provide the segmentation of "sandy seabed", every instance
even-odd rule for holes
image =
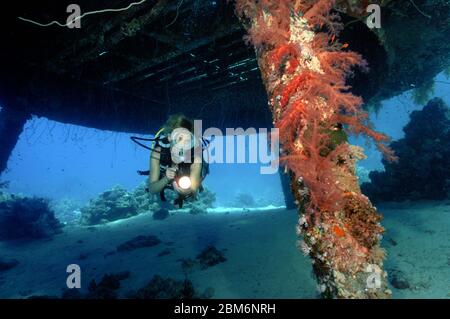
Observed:
[[[209,244],[224,252],[227,261],[203,270],[197,267],[188,276],[200,293],[208,288],[214,289],[213,298],[318,298],[310,260],[296,250],[295,225],[298,217],[294,210],[276,209],[254,210],[230,210],[222,209],[218,212],[202,215],[191,215],[184,213],[174,213],[164,220],[153,220],[151,214],[143,214],[132,218],[94,227],[67,226],[62,233],[49,240],[26,243],[0,243],[0,256],[7,259],[16,259],[20,262],[16,268],[0,273],[0,298],[24,298],[37,295],[60,296],[66,284],[66,267],[70,264],[78,264],[81,268],[83,293],[92,279],[99,280],[104,274],[130,271],[130,277],[122,282],[119,295],[124,296],[148,283],[155,274],[178,279],[184,279],[180,260],[184,258],[194,258]],[[382,242],[388,254],[385,266],[388,272],[396,274],[408,282],[409,288],[398,289],[391,287],[394,298],[450,298],[450,202],[428,202],[379,205],[378,209],[384,216],[383,224],[387,231]],[[160,244],[127,252],[117,252],[115,247],[139,235],[155,235],[161,240]]]

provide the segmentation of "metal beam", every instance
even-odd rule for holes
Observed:
[[[0,149],[0,175],[7,167],[7,163],[11,153],[13,150],[17,142],[19,137],[23,130],[23,127],[27,120],[31,117],[30,113],[22,111],[10,106],[8,107],[3,106],[3,107],[0,111],[0,138],[2,146]]]
[[[127,72],[123,72],[120,74],[112,78],[106,83],[116,83],[125,80],[127,80],[141,72],[144,72],[159,64],[169,61],[182,55],[206,45],[221,38],[231,34],[242,29],[239,24],[232,24],[234,25],[222,26],[211,35],[194,41],[189,42],[184,45],[182,50],[178,49],[175,49],[165,54],[148,61],[142,63],[131,69]]]
[[[72,46],[60,54],[48,64],[49,68],[53,71],[59,73],[63,73],[69,71],[61,68],[61,61],[64,61],[64,65],[69,66],[71,70],[77,68],[81,65],[98,58],[103,53],[114,49],[119,43],[125,39],[135,36],[137,32],[146,25],[151,23],[158,19],[163,14],[175,9],[173,1],[167,0],[158,0],[151,8],[148,12],[125,23],[124,22],[138,12],[143,8],[138,6],[130,8],[130,12],[126,12],[122,15],[105,24],[102,29],[92,33],[92,36],[84,38],[74,47]],[[113,32],[115,28],[119,30]]]

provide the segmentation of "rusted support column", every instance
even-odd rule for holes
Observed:
[[[291,185],[291,176],[290,172],[285,172],[284,169],[280,169],[279,175],[285,203],[286,209],[287,209],[291,210],[296,208],[294,196],[293,196],[290,185]]]
[[[345,84],[346,76],[354,65],[364,65],[362,58],[357,54],[347,51],[348,44],[344,45],[337,41],[342,26],[331,11],[335,4],[334,0],[236,0],[236,11],[249,35],[248,40],[254,45],[261,73],[268,95],[275,126],[280,129],[280,140],[283,151],[281,159],[292,172],[291,187],[298,206],[299,220],[297,231],[299,238],[299,249],[312,258],[313,266],[318,282],[318,288],[324,297],[337,298],[388,298],[392,294],[387,288],[387,275],[383,268],[384,251],[379,247],[383,229],[380,223],[381,217],[359,189],[355,167],[356,161],[364,157],[362,149],[348,144],[345,131],[366,135],[374,139],[387,156],[392,155],[382,143],[387,140],[386,136],[372,131],[367,124],[367,115],[361,108],[361,99],[351,94]]]
[[[11,153],[15,146],[26,122],[30,118],[30,114],[10,108],[3,107],[0,112],[0,145],[1,143],[0,152],[0,175],[7,167],[7,163]]]

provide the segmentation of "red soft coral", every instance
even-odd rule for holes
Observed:
[[[359,54],[342,50],[342,45],[335,40],[342,28],[339,18],[332,10],[336,0],[237,0],[236,10],[239,15],[251,20],[248,38],[256,47],[263,76],[266,82],[276,127],[280,129],[280,141],[283,147],[284,155],[282,159],[293,172],[296,178],[301,179],[308,188],[310,198],[309,211],[334,211],[344,205],[346,191],[336,178],[336,173],[349,153],[348,143],[333,145],[329,135],[339,122],[350,132],[357,134],[363,134],[374,139],[378,146],[388,157],[393,157],[391,152],[383,143],[388,139],[385,135],[375,132],[367,122],[367,113],[361,109],[362,99],[349,93],[350,88],[346,84],[346,77],[351,73],[354,66],[367,67],[365,62]],[[291,32],[292,14],[300,14],[307,22],[310,30],[314,31],[312,42],[296,43],[291,41]],[[320,69],[308,66],[312,59],[306,52],[312,52],[319,63]]]
[[[289,38],[289,19],[285,19],[285,17],[290,15],[291,5],[289,0],[280,0],[276,1],[270,0],[260,0],[256,1],[250,0],[237,0],[235,7],[236,12],[239,16],[246,17],[252,16],[252,20],[247,28],[248,34],[245,38],[246,42],[251,42],[256,48],[260,48],[264,46],[276,46],[283,43],[286,43]],[[272,12],[272,19],[269,21],[265,19],[264,12]]]

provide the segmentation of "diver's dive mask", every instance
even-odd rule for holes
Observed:
[[[171,146],[171,156],[173,163],[178,164],[178,169],[176,175],[175,181],[180,188],[186,190],[190,188],[192,184],[190,177],[190,164],[192,164],[192,152],[194,152],[194,148],[200,144],[196,142],[195,136],[188,130],[184,128],[177,128],[172,132],[170,136]]]
[[[195,139],[193,134],[188,130],[184,128],[177,128],[170,134],[171,140],[171,157],[173,162],[177,164],[182,163],[190,163],[191,159],[191,153],[196,145]]]

